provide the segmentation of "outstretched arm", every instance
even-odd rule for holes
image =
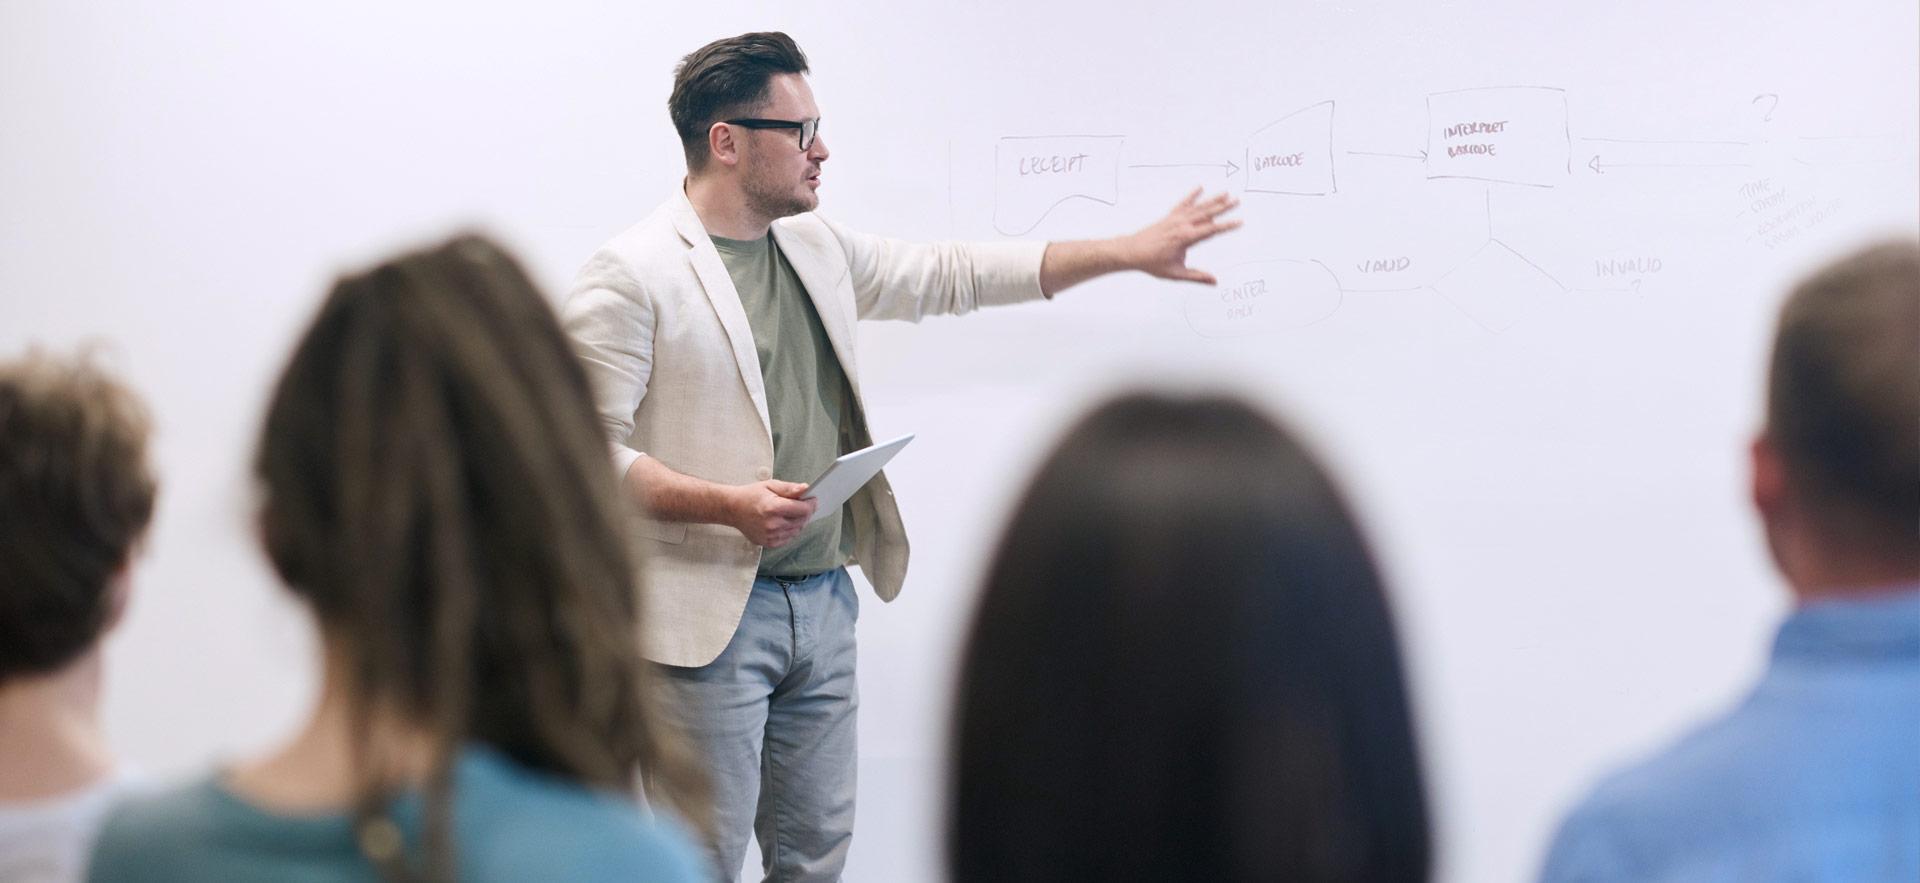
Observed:
[[[1241,225],[1240,219],[1222,220],[1219,216],[1237,206],[1237,200],[1225,193],[1201,200],[1202,189],[1196,188],[1161,220],[1133,234],[1101,240],[1054,242],[1048,244],[1040,267],[1040,285],[1048,297],[1075,285],[1112,272],[1138,270],[1160,278],[1197,282],[1208,285],[1217,284],[1214,275],[1186,266],[1188,248]]]

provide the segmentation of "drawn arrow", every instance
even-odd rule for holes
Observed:
[[[1751,146],[1751,142],[1726,140],[1691,140],[1657,139],[1612,138],[1600,137],[1584,137],[1577,140],[1593,142],[1624,144],[1665,145],[1705,145],[1728,146]]]
[[[1239,171],[1240,167],[1230,159],[1223,163],[1184,163],[1162,164],[1131,164],[1127,168],[1223,168],[1225,172],[1223,177],[1230,177]]]

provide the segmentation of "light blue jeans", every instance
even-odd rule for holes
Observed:
[[[857,693],[855,671],[855,629],[859,602],[847,570],[840,568],[800,580],[756,579],[740,624],[728,646],[713,662],[701,667],[659,666],[672,713],[705,759],[714,797],[714,839],[706,845],[722,880],[736,880],[751,832],[759,841],[767,881],[838,881],[846,862],[854,821]]]

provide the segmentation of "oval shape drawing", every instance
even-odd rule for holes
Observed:
[[[1316,260],[1272,260],[1252,262],[1231,267],[1219,274],[1219,286],[1191,288],[1183,297],[1183,311],[1190,328],[1204,337],[1234,337],[1313,324],[1332,315],[1342,303],[1342,288],[1332,272]]]

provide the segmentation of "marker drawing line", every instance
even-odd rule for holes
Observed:
[[[1067,139],[1105,140],[1117,141],[1113,182],[1114,199],[1110,200],[1093,195],[1077,193],[1069,194],[1058,199],[1041,211],[1031,224],[1021,229],[1007,229],[1001,222],[1002,199],[1000,192],[1000,183],[996,181],[994,192],[993,227],[996,231],[1005,236],[1025,236],[1040,226],[1055,209],[1078,198],[1109,206],[1116,206],[1118,201],[1120,170],[1118,159],[1123,154],[1126,135],[1034,135],[1029,136],[1002,136],[995,145],[996,163],[996,179],[999,173],[998,165],[1000,146],[998,142]]]
[[[1239,171],[1240,167],[1229,159],[1223,162],[1211,163],[1170,163],[1130,164],[1125,167],[1132,169],[1173,169],[1198,168],[1225,169],[1225,176],[1230,177]]]
[[[1484,192],[1484,208],[1486,232],[1487,239],[1489,243],[1494,242],[1493,229],[1493,218],[1491,208],[1491,187],[1487,187]]]
[[[1576,140],[1595,142],[1633,144],[1668,145],[1714,145],[1737,146],[1751,146],[1752,142],[1719,140],[1674,140],[1583,137]]]
[[[1321,197],[1338,194],[1337,165],[1332,163],[1336,102],[1332,100],[1326,100],[1296,110],[1255,130],[1248,138],[1249,145],[1243,153],[1244,167],[1247,171],[1245,192],[1279,195]],[[1254,159],[1251,154],[1251,144],[1263,133],[1285,123],[1293,118],[1323,108],[1327,108],[1326,155],[1330,165],[1327,190],[1303,191],[1252,186],[1255,179]]]
[[[1911,157],[1897,157],[1870,159],[1846,160],[1821,160],[1811,161],[1794,156],[1794,161],[1807,166],[1836,166],[1859,165],[1871,165],[1906,161],[1910,161]]]
[[[1557,185],[1485,177],[1472,175],[1456,174],[1433,175],[1429,173],[1428,180],[1468,180],[1528,187],[1540,189],[1552,189]]]
[[[1460,93],[1506,91],[1545,92],[1554,93],[1559,101],[1559,121],[1558,134],[1562,137],[1567,153],[1565,170],[1568,175],[1572,174],[1572,148],[1571,121],[1565,89],[1559,87],[1522,85],[1518,86],[1472,87],[1428,93],[1426,104],[1428,150],[1424,152],[1430,158],[1436,148],[1433,139],[1434,132],[1433,97]],[[1547,189],[1551,189],[1558,185],[1552,183],[1542,183],[1466,174],[1433,174],[1430,167],[1427,176],[1428,180],[1453,179],[1475,180]]]
[[[1428,93],[1431,95],[1445,95],[1469,92],[1508,91],[1524,90],[1531,91],[1550,91],[1564,94],[1566,90],[1561,87],[1530,85],[1510,85],[1506,86],[1470,87]]]
[[[1601,162],[1594,164],[1599,168],[1748,168],[1752,168],[1752,163],[1614,163]]]
[[[1511,246],[1497,239],[1492,240],[1491,244],[1500,246],[1513,256],[1539,273],[1563,292],[1569,291],[1568,287],[1533,261],[1527,258]]]
[[[1111,207],[1117,205],[1117,201],[1112,201],[1085,194],[1072,194],[1059,199],[1047,207],[1033,223],[1024,228],[1018,229],[1008,229],[1002,226],[996,216],[994,226],[997,232],[1007,236],[1024,236],[1030,233],[1046,220],[1053,210],[1068,202],[1078,199],[1082,199]]]
[[[1332,289],[1341,297],[1326,312],[1313,320],[1295,325],[1285,325],[1255,330],[1249,332],[1216,334],[1207,332],[1195,325],[1192,313],[1183,308],[1183,318],[1190,330],[1200,337],[1212,339],[1221,339],[1250,336],[1254,334],[1289,331],[1311,327],[1327,320],[1337,313],[1344,302],[1347,291],[1341,286],[1337,275],[1319,259],[1282,258],[1244,262],[1227,267],[1220,275],[1230,278],[1247,267],[1271,264],[1291,264],[1316,266],[1334,284]]]

